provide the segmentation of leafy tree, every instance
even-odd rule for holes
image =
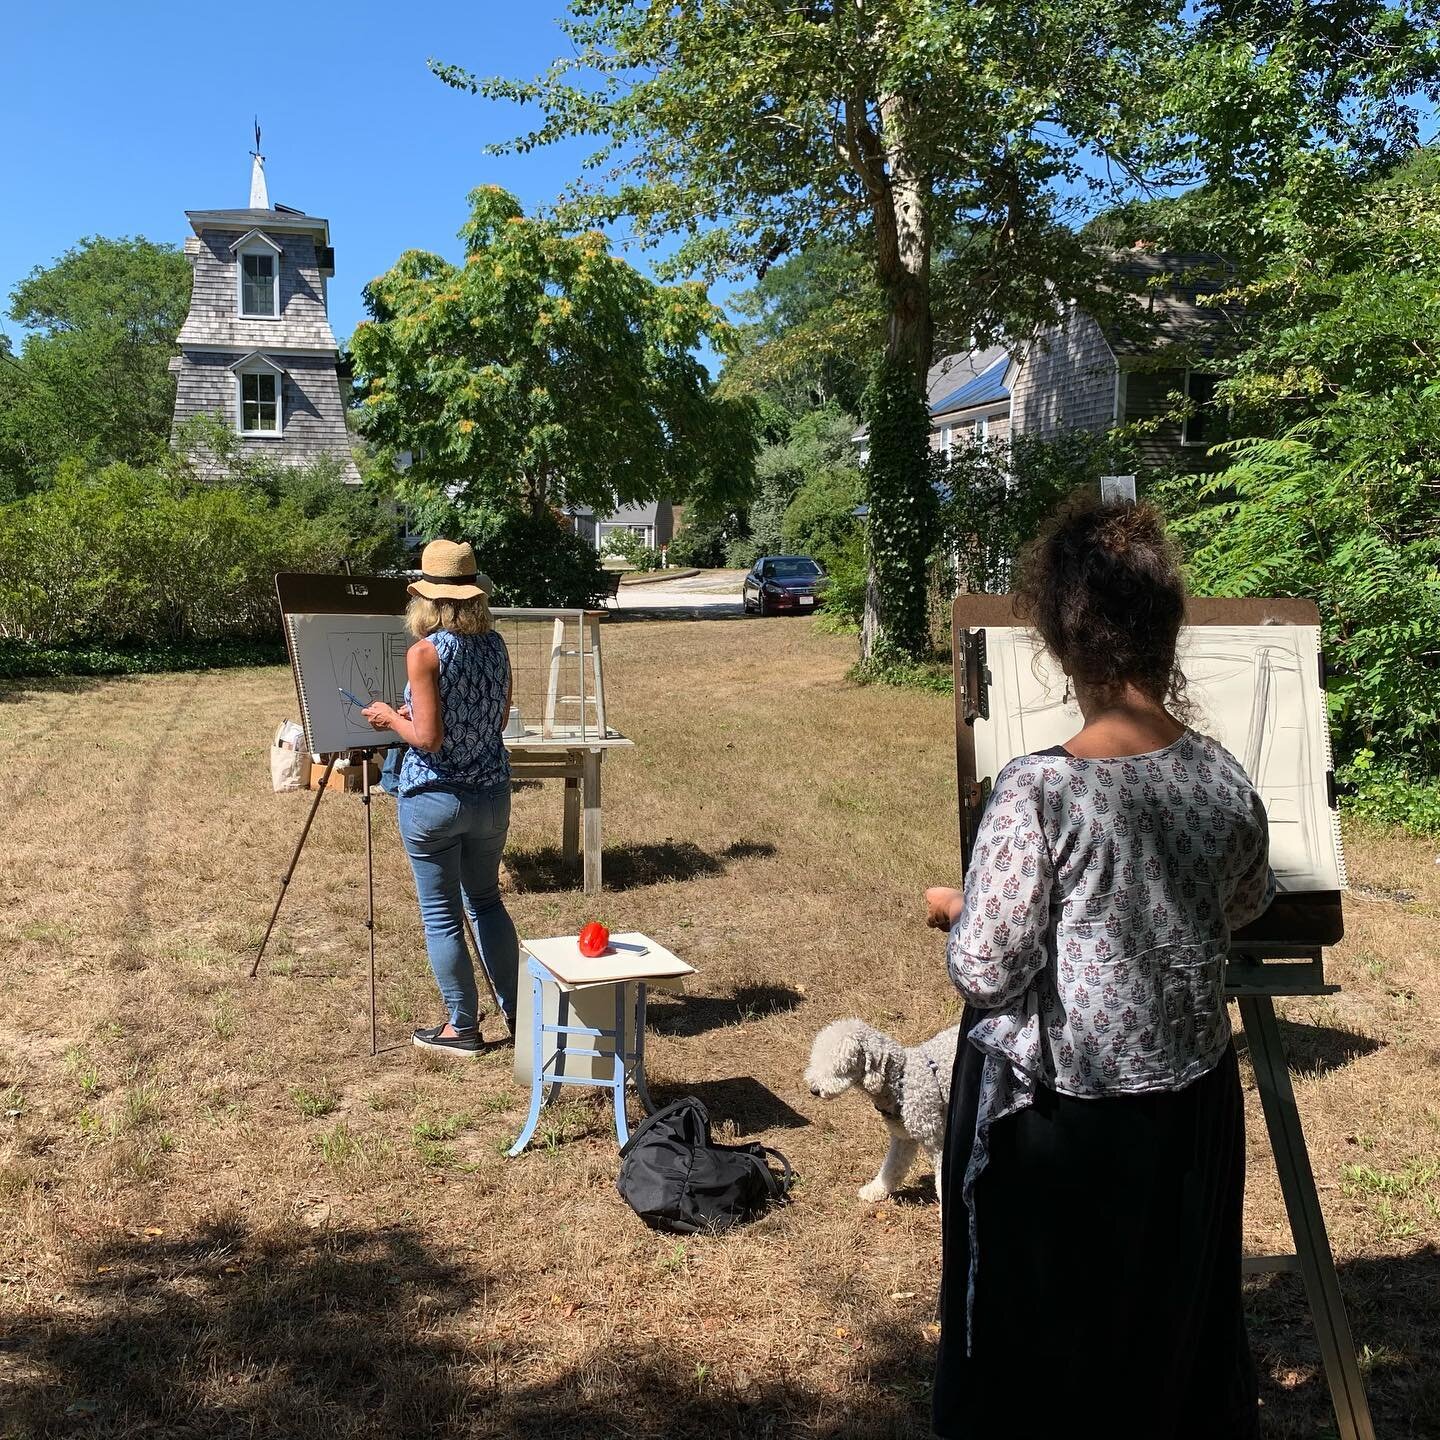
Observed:
[[[585,505],[601,513],[660,497],[720,506],[749,492],[755,447],[753,406],[745,400],[720,398],[693,351],[705,340],[723,349],[729,330],[698,284],[660,287],[611,254],[601,233],[566,236],[554,222],[526,219],[513,195],[489,185],[471,192],[471,216],[461,232],[467,258],[457,267],[434,255],[411,250],[364,291],[370,319],[357,327],[350,345],[363,385],[361,432],[384,448],[411,451],[415,461],[401,483],[402,497],[429,517],[457,511],[470,531],[511,510]]]
[[[190,268],[180,251],[141,238],[87,238],[48,267],[38,267],[12,291],[9,318],[28,332],[17,355],[0,345],[0,483],[16,494],[46,481],[65,457],[77,457],[89,464],[148,462],[164,452],[172,420],[175,383],[167,366],[190,299]]]
[[[731,309],[746,321],[738,328],[736,345],[721,378],[722,389],[769,396],[790,416],[833,402],[850,414],[857,414],[872,359],[883,340],[883,308],[872,278],[873,263],[856,248],[821,241],[767,269],[752,288],[731,298]]]
[[[1100,257],[1066,222],[1104,200],[1210,179],[1230,212],[1253,211],[1271,195],[1313,201],[1353,171],[1413,143],[1415,117],[1402,96],[1435,76],[1435,44],[1427,0],[1336,0],[1328,5],[1108,0],[1008,0],[982,5],[939,4],[939,0],[734,0],[722,5],[654,5],[645,0],[572,0],[565,53],[535,80],[479,79],[452,65],[433,67],[448,84],[543,111],[537,126],[500,150],[523,151],[575,136],[599,137],[583,176],[556,206],[561,220],[578,226],[630,216],[643,243],[681,235],[672,267],[715,274],[756,271],[812,244],[865,244],[884,311],[884,364],[869,393],[888,408],[865,418],[886,433],[871,440],[874,590],[869,645],[891,630],[902,647],[914,643],[914,595],[926,544],[927,460],[898,411],[902,384],[918,398],[934,344],[932,269],[937,236],[951,249],[953,293],[968,306],[974,336],[1027,331],[1073,298],[1094,305],[1111,293],[1098,284]]]
[[[1247,292],[1255,339],[1222,389],[1247,437],[1223,447],[1230,465],[1211,477],[1175,482],[1170,497],[1178,528],[1188,538],[1196,588],[1218,595],[1308,595],[1320,604],[1331,676],[1327,686],[1342,753],[1367,805],[1382,812],[1440,769],[1440,384],[1435,380],[1440,338],[1440,221],[1425,166],[1415,165],[1397,180],[1379,185],[1341,215],[1294,226],[1288,246]]]
[[[1074,431],[1052,438],[1021,434],[1005,445],[982,442],[959,447],[938,463],[941,543],[936,558],[947,582],[935,588],[945,604],[958,592],[1004,593],[1012,588],[1014,563],[1054,510],[1080,487],[1097,487],[1101,474],[1134,473],[1139,467],[1116,436]]]
[[[476,529],[458,532],[473,542],[479,568],[496,583],[495,602],[504,605],[536,607],[553,606],[591,606],[603,592],[604,582],[600,560],[593,545],[575,533],[573,526],[554,511],[507,510],[490,516]]]

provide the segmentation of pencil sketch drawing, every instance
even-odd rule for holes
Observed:
[[[288,616],[294,661],[304,704],[304,719],[308,743],[315,754],[331,754],[354,748],[366,748],[395,743],[389,732],[375,732],[360,713],[360,708],[340,695],[343,688],[365,703],[380,699],[397,706],[402,701],[406,677],[405,657],[410,641],[403,616],[369,615],[297,614]]]
[[[1345,872],[1336,817],[1329,805],[1330,748],[1323,690],[1319,677],[1319,630],[1305,626],[1195,626],[1182,631],[1179,655],[1195,728],[1213,736],[1241,761],[1266,803],[1270,826],[1272,867],[1283,890],[1333,890],[1345,887]],[[975,722],[977,778],[991,778],[1012,757],[1060,744],[1080,728],[1082,716],[1033,631],[997,626],[986,631],[990,719]]]
[[[403,632],[346,629],[332,633],[329,638],[332,675],[336,691],[345,690],[367,703],[379,699],[397,707],[401,702],[406,681],[405,661],[408,638]],[[367,725],[355,706],[341,695],[347,723],[357,727]]]

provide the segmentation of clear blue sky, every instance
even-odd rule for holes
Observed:
[[[429,56],[483,73],[533,74],[560,51],[559,0],[440,0],[270,5],[251,9],[160,0],[118,6],[113,0],[12,0],[0,52],[0,129],[5,149],[0,218],[0,298],[36,265],[47,264],[85,235],[136,235],[180,245],[188,232],[184,210],[248,204],[252,115],[261,119],[270,198],[330,219],[337,268],[329,291],[332,325],[343,340],[362,316],[360,288],[410,247],[457,257],[467,191],[478,183],[499,183],[517,194],[528,209],[551,200],[577,171],[587,147],[570,145],[522,157],[486,158],[482,146],[522,129],[521,112],[450,90],[427,71]]]

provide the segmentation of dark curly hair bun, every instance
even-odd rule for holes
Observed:
[[[1129,683],[1160,703],[1183,704],[1184,681],[1175,664],[1176,645],[1186,606],[1186,593],[1177,551],[1167,535],[1159,512],[1151,504],[1101,503],[1089,498],[1062,508],[1027,551],[1017,592],[1018,613],[1035,628],[1071,679],[1103,693],[1117,690]]]

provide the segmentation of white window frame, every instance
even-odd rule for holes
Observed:
[[[989,435],[989,417],[984,415],[977,417],[974,427],[973,439],[978,443],[984,443],[988,441]]]
[[[940,438],[941,442],[940,449],[948,460],[952,455],[954,438],[952,425],[947,423],[941,427]]]
[[[1216,438],[1193,440],[1189,438],[1189,426],[1192,416],[1188,412],[1182,417],[1180,445],[1185,448],[1208,448],[1216,443]],[[1187,367],[1184,373],[1184,382],[1183,391],[1187,406],[1191,399],[1190,392],[1191,376],[1198,373]],[[1199,372],[1216,381],[1220,378],[1207,372]],[[1212,420],[1219,414],[1212,409]]]
[[[283,252],[281,247],[261,232],[255,231],[245,236],[232,247],[235,258],[236,292],[236,312],[240,319],[278,319],[281,313],[281,259]],[[260,254],[270,255],[273,266],[272,309],[268,312],[246,310],[244,300],[244,256]]]
[[[237,435],[243,439],[270,438],[283,438],[285,426],[284,384],[285,370],[262,357],[248,357],[233,367],[235,391],[235,427]],[[244,427],[244,378],[248,375],[257,375],[268,374],[275,380],[276,403],[276,428],[272,430],[249,430]]]

